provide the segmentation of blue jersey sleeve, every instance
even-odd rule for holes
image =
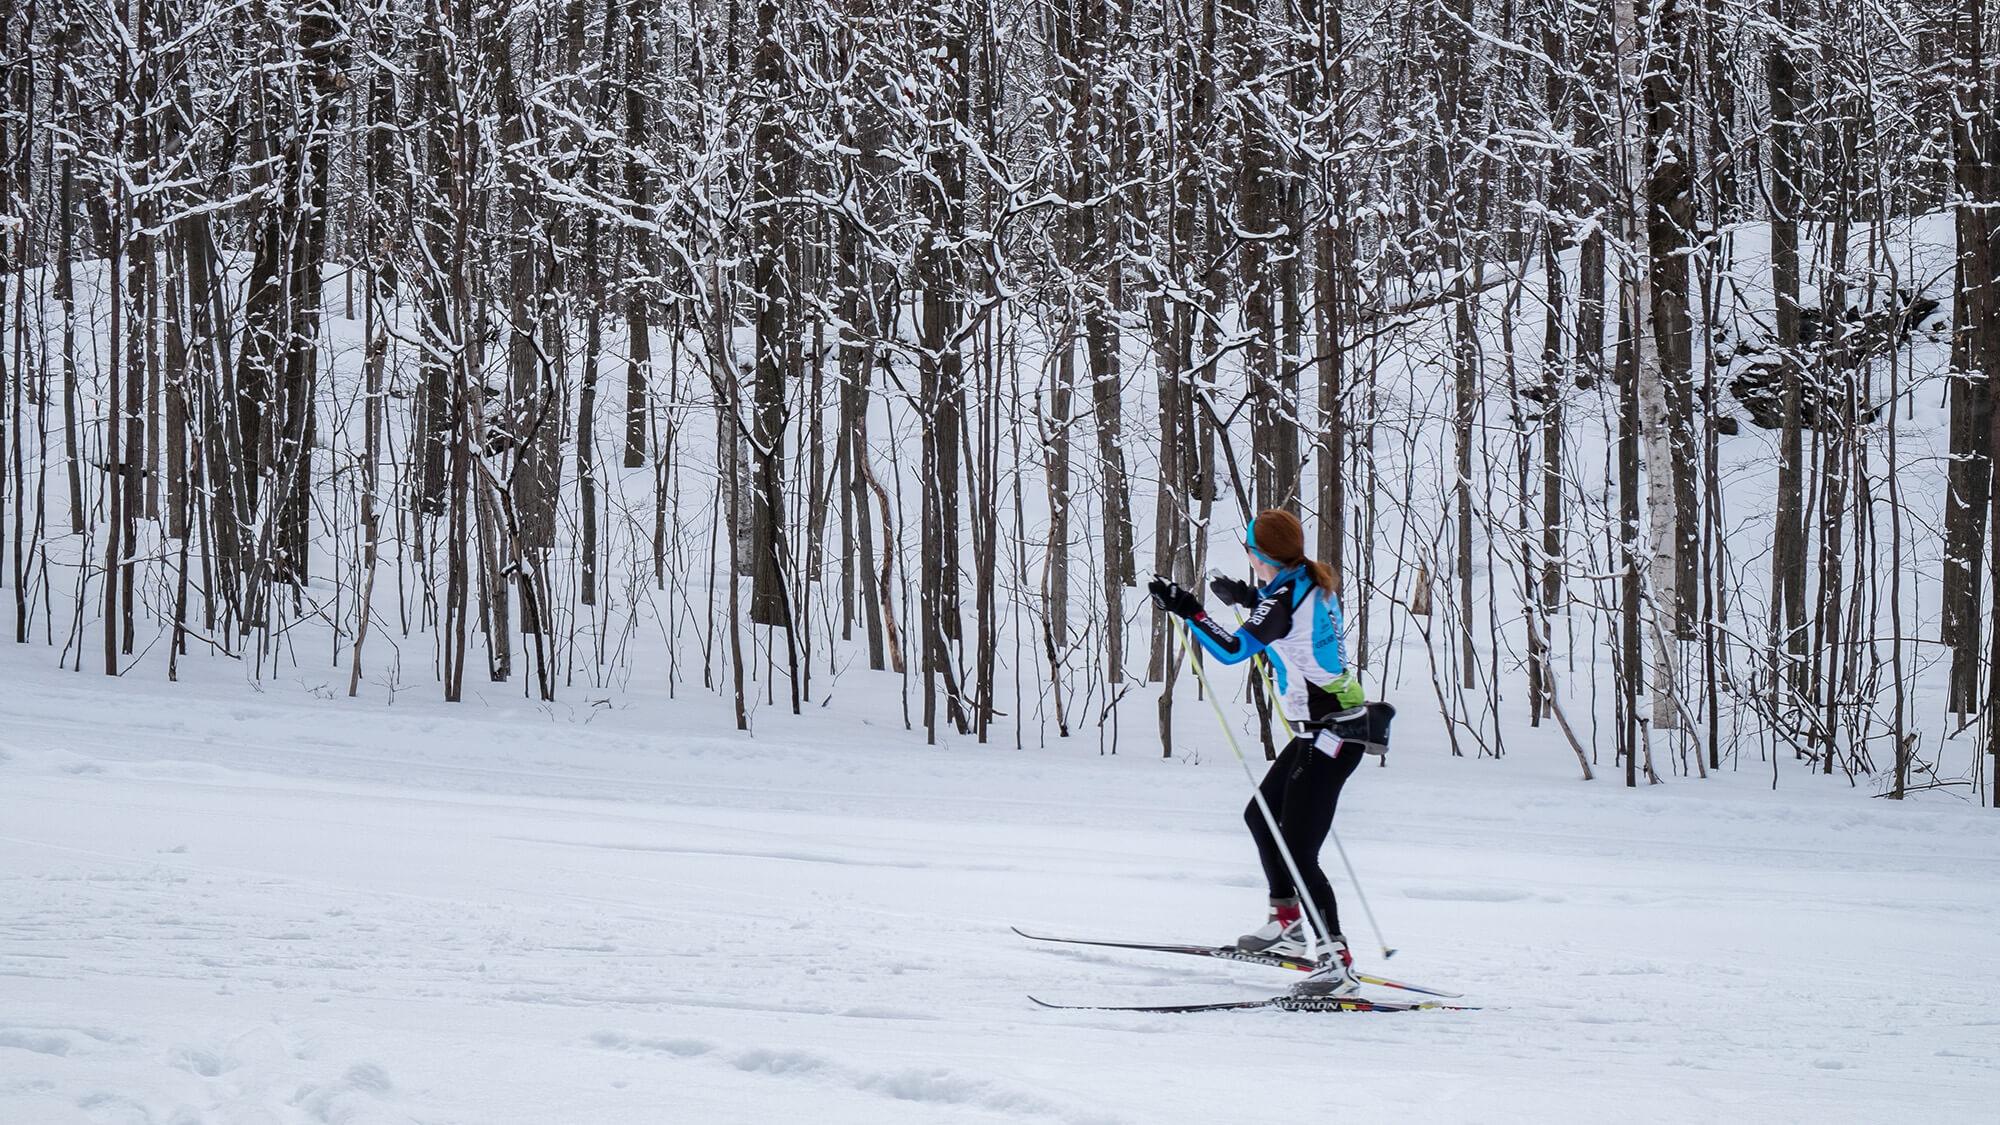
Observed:
[[[1227,630],[1203,613],[1189,620],[1190,629],[1202,647],[1224,664],[1241,663],[1265,650],[1271,642],[1287,635],[1291,629],[1293,607],[1289,589],[1282,589],[1260,599],[1243,626],[1233,631]]]

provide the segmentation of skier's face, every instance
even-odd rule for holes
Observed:
[[[1250,565],[1252,572],[1260,584],[1267,583],[1277,574],[1277,568],[1263,561],[1246,548],[1246,558]]]

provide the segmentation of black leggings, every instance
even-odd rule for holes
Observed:
[[[1332,887],[1319,863],[1319,851],[1331,827],[1341,789],[1365,756],[1360,742],[1343,741],[1337,754],[1330,756],[1305,739],[1294,739],[1281,751],[1259,786],[1303,880],[1305,893],[1321,912],[1331,933],[1320,937],[1343,934]],[[1255,840],[1273,900],[1291,897],[1299,893],[1255,799],[1245,808],[1245,820]]]

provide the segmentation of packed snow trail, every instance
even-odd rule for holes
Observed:
[[[1110,758],[1082,743],[1024,751],[965,743],[926,749],[851,679],[831,704],[800,719],[767,707],[752,738],[732,731],[726,705],[694,692],[536,707],[501,689],[458,708],[415,697],[349,700],[297,676],[250,689],[225,664],[198,662],[189,684],[61,673],[45,648],[0,647],[0,1123],[78,1122],[1224,1122],[1269,1119],[1543,1120],[1976,1121],[2000,1098],[2000,817],[1946,800],[1898,805],[1786,769],[1773,793],[1767,766],[1635,792],[1573,780],[1569,749],[1519,740],[1507,761],[1452,760],[1409,707],[1387,768],[1365,767],[1346,790],[1339,829],[1396,943],[1395,975],[1459,990],[1485,1010],[1355,1018],[1263,1011],[1178,1015],[1042,1011],[1025,999],[1164,1005],[1271,996],[1296,978],[1272,967],[1024,942],[1010,930],[1226,940],[1260,920],[1264,893],[1241,817],[1244,781],[1196,722],[1181,724],[1201,762],[1159,760],[1138,743]]]

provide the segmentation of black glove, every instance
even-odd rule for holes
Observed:
[[[1199,614],[1202,610],[1200,599],[1193,593],[1164,577],[1156,575],[1149,583],[1148,590],[1155,605],[1162,610],[1183,618],[1190,618]]]
[[[1223,603],[1247,609],[1254,609],[1258,603],[1257,591],[1249,583],[1226,576],[1215,576],[1210,583],[1210,589]]]

